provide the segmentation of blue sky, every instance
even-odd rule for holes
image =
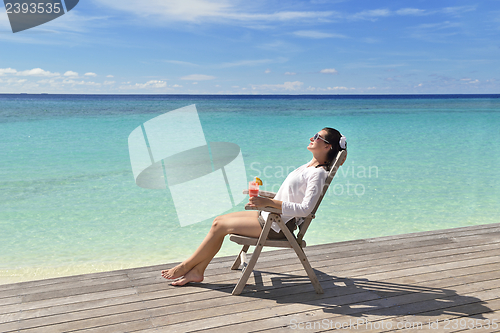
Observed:
[[[0,9],[0,93],[191,94],[408,94],[431,93],[500,93],[500,0],[470,1],[427,0],[397,1],[329,0],[292,1],[264,0],[243,1],[209,0],[82,0],[72,11],[44,25],[13,34],[4,7]]]

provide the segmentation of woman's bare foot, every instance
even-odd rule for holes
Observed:
[[[204,278],[203,274],[201,274],[197,272],[193,269],[188,272],[180,279],[171,283],[171,285],[176,286],[182,286],[190,282],[202,282]]]
[[[176,279],[181,277],[188,273],[189,269],[185,267],[186,266],[182,263],[172,268],[167,270],[163,270],[161,273],[162,277],[166,279]]]

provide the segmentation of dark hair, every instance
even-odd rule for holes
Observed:
[[[331,148],[328,153],[327,155],[327,159],[326,163],[321,165],[321,166],[325,166],[325,168],[329,171],[331,163],[336,157],[339,151],[344,150],[344,149],[340,147],[340,140],[342,136],[342,135],[338,130],[328,127],[326,127],[321,130],[327,131],[326,132],[325,139],[331,144]]]

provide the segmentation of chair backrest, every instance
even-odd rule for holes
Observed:
[[[329,186],[337,171],[340,167],[344,161],[347,155],[347,150],[340,150],[336,157],[332,162],[328,176],[323,187],[322,192],[314,208],[310,214],[306,217],[305,217],[304,221],[300,226],[299,231],[297,235],[297,240],[302,241],[303,238],[322,200],[327,191]]]

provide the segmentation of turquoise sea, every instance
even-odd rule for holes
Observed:
[[[169,190],[142,189],[135,184],[128,151],[128,136],[136,128],[152,118],[181,107],[196,104],[206,140],[236,143],[241,148],[248,179],[259,176],[267,190],[276,190],[289,171],[309,161],[311,156],[306,148],[310,137],[325,126],[338,128],[348,139],[348,159],[337,175],[314,220],[306,238],[309,244],[314,244],[499,222],[500,212],[500,95],[390,96],[200,96],[0,95],[0,284],[28,280],[173,262],[183,260],[198,246],[210,227],[211,219],[184,227],[180,227]],[[227,241],[218,255],[235,255],[239,247]],[[243,209],[244,201],[234,209]],[[204,197],[192,198],[203,203]],[[189,140],[189,132],[182,134]]]

